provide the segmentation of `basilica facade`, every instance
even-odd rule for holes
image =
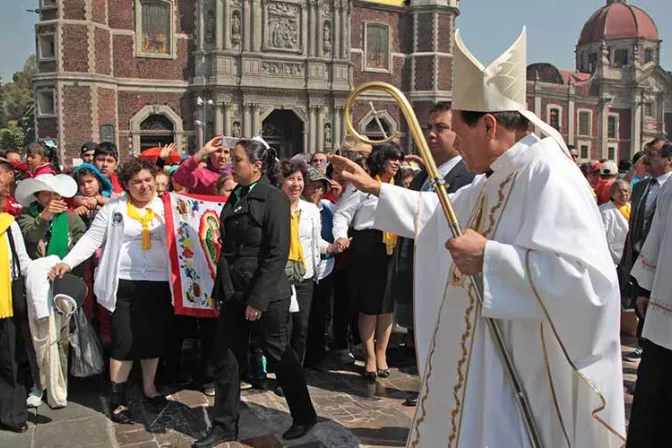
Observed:
[[[422,120],[434,102],[451,99],[452,40],[459,0],[220,0],[39,0],[40,20],[36,27],[36,45],[39,73],[35,78],[37,136],[57,139],[65,160],[77,159],[79,146],[87,140],[116,142],[123,157],[136,154],[149,147],[174,141],[182,152],[192,152],[211,136],[222,134],[237,137],[262,135],[286,157],[299,152],[330,151],[339,146],[345,135],[343,108],[348,94],[356,85],[373,80],[388,82],[404,90]],[[352,119],[359,131],[374,137],[406,129],[397,107],[386,95],[373,93],[357,102]],[[408,135],[401,142],[409,144]]]

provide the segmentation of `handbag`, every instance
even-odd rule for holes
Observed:
[[[306,269],[303,261],[299,260],[288,260],[285,269],[285,274],[289,280],[290,284],[294,285],[302,282],[304,277],[306,273]]]
[[[80,306],[75,312],[73,320],[74,328],[69,337],[69,341],[71,348],[71,359],[70,372],[73,376],[82,378],[88,377],[102,373],[104,369],[103,351],[101,343],[91,325],[87,319],[83,310]]]
[[[12,285],[11,283],[12,298],[13,316],[23,320],[28,320],[28,315],[25,280],[24,276],[21,273],[20,264],[13,236],[12,236],[11,228],[6,230],[12,255]]]

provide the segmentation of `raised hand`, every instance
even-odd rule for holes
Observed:
[[[380,191],[380,182],[371,177],[364,169],[349,159],[341,156],[333,155],[329,157],[329,162],[333,165],[335,170],[340,173],[343,179],[351,184],[360,191],[378,196]]]
[[[165,160],[169,157],[171,153],[176,151],[176,145],[173,143],[169,143],[171,144],[167,145],[161,149],[159,156],[159,158]]]
[[[205,144],[195,155],[196,158],[200,160],[213,153],[222,149],[222,136],[217,136],[212,139]]]
[[[40,215],[41,218],[46,221],[50,221],[56,215],[67,211],[67,205],[63,200],[59,199],[51,199],[50,201]]]

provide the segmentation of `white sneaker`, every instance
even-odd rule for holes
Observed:
[[[37,387],[33,387],[28,397],[27,398],[26,403],[27,407],[31,408],[35,408],[39,407],[42,403],[43,390]]]

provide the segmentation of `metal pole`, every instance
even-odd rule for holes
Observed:
[[[369,104],[376,122],[383,135],[384,139],[387,139],[387,135],[385,130],[378,116],[378,113],[374,106],[372,101],[369,101]]]

